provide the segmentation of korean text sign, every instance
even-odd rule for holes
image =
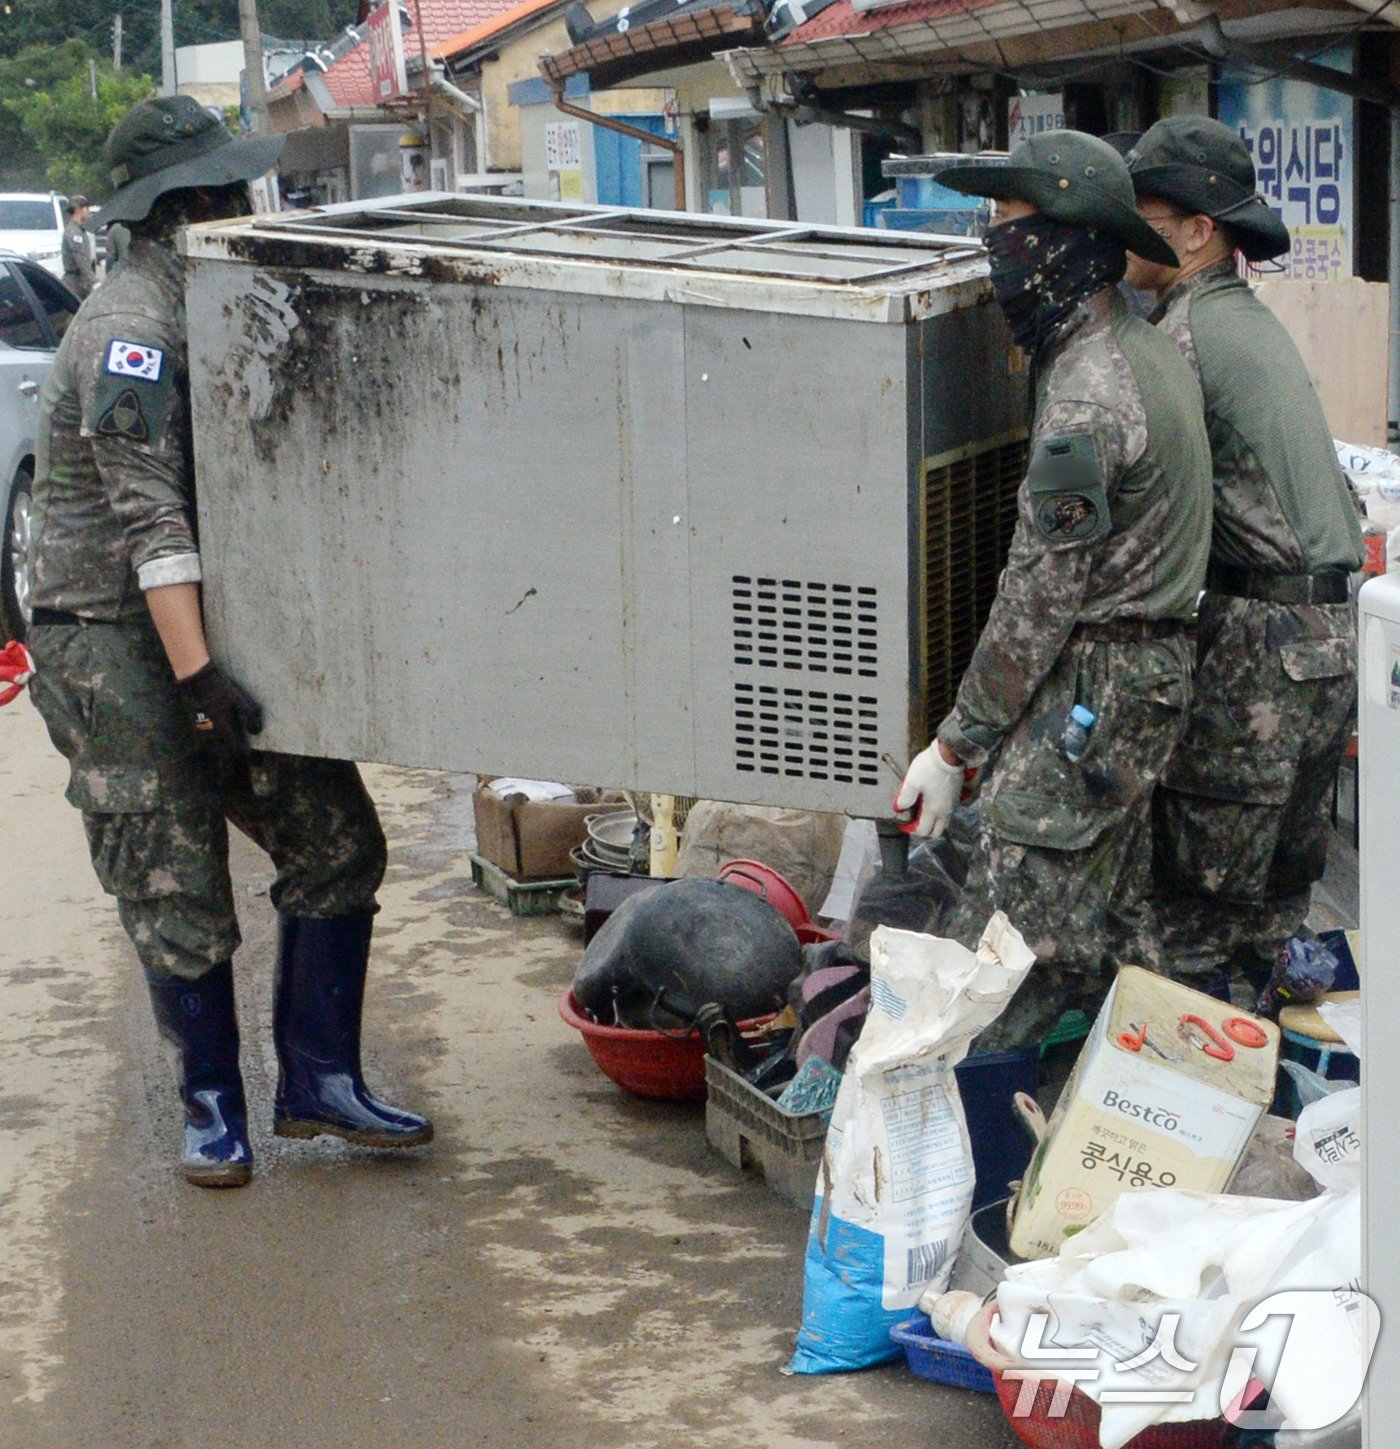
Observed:
[[[1353,235],[1354,102],[1340,93],[1304,82],[1278,78],[1251,85],[1242,75],[1226,72],[1219,88],[1219,118],[1242,136],[1255,165],[1257,189],[1287,224],[1292,238],[1292,252],[1279,260],[1289,280],[1328,281],[1353,275]],[[1337,69],[1350,69],[1349,50],[1332,51],[1321,60]]]

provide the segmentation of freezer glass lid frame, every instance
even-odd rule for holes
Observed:
[[[425,198],[401,197],[255,219],[257,230],[360,244],[424,244],[461,252],[529,254],[571,260],[796,279],[835,285],[908,281],[984,255],[980,244],[967,238],[738,219],[699,214],[564,205],[511,198],[437,195]]]

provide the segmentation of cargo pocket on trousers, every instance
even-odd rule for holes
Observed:
[[[1047,797],[1024,791],[1007,789],[1000,791],[988,807],[988,820],[998,835],[1015,844],[1065,852],[1087,850],[1122,816],[1120,811],[1068,804],[1064,799]]]
[[[1187,887],[1227,901],[1257,904],[1264,899],[1286,804],[1293,788],[1295,768],[1292,760],[1266,757],[1246,748],[1219,751],[1184,747],[1172,757],[1157,804],[1156,849],[1174,879],[1160,883]]]
[[[1332,638],[1303,640],[1281,646],[1279,651],[1281,664],[1286,674],[1297,683],[1342,676],[1351,672],[1355,669],[1355,650],[1352,641],[1346,638]]]
[[[93,867],[105,892],[129,901],[178,894],[183,888],[170,867],[171,845],[162,805],[162,782],[159,770],[145,767],[73,765],[67,792],[68,801],[82,811]]]

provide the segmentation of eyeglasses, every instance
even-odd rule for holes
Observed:
[[[1163,240],[1170,242],[1172,232],[1185,218],[1170,214],[1164,214],[1153,216],[1140,213],[1141,219],[1147,223]]]

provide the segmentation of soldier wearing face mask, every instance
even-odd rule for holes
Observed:
[[[966,771],[986,765],[977,837],[964,894],[941,923],[941,932],[973,945],[992,911],[1003,909],[1034,950],[1038,964],[1006,1012],[978,1041],[979,1052],[1040,1042],[1067,1009],[1096,1010],[1120,964],[1161,965],[1154,918],[1145,903],[1150,858],[1149,807],[1154,789],[1186,726],[1192,663],[1190,626],[1209,546],[1210,457],[1199,387],[1178,352],[1128,308],[1118,291],[1129,248],[1167,263],[1172,251],[1137,215],[1126,164],[1110,145],[1081,133],[1048,131],[1017,147],[1006,166],[968,166],[943,173],[938,180],[965,193],[996,198],[996,217],[987,237],[993,289],[1016,343],[1028,353],[1032,379],[1031,459],[1020,491],[1018,525],[992,610],[949,715],[909,769],[895,803],[917,810],[916,833],[939,835],[961,795]]]

